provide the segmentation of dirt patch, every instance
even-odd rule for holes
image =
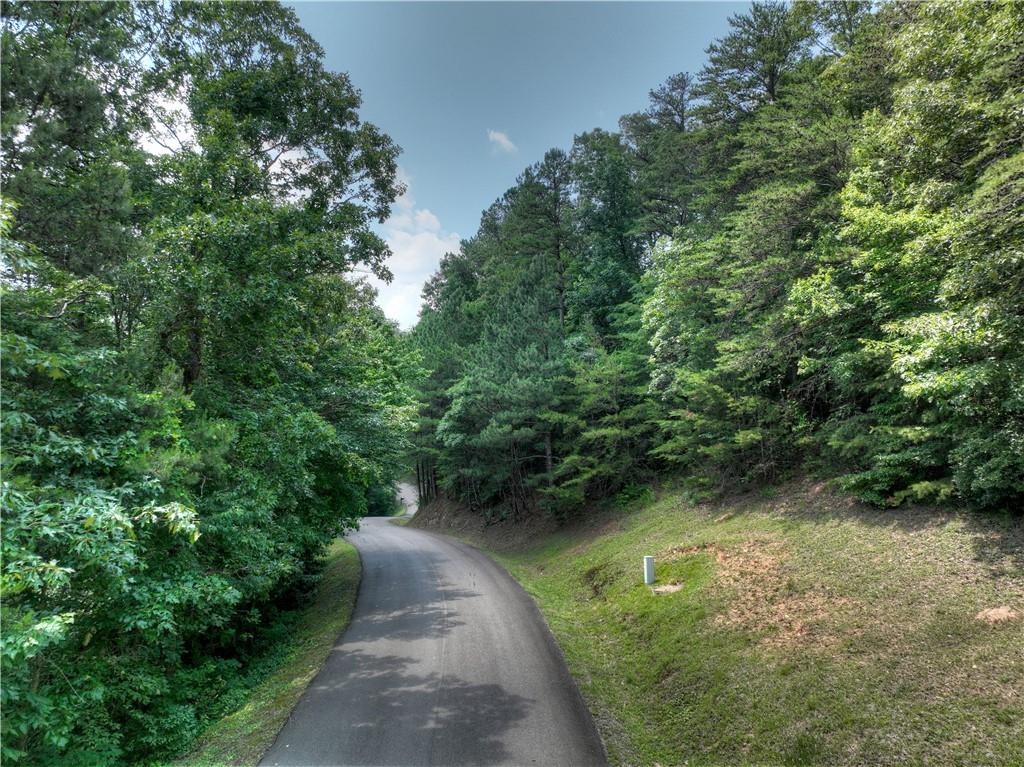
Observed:
[[[719,571],[722,576],[733,581],[758,579],[780,575],[783,563],[787,556],[781,543],[770,541],[749,540],[733,548],[715,548],[715,554],[719,567]]]
[[[718,565],[719,575],[731,581],[762,574],[772,574],[778,571],[785,556],[780,543],[769,540],[748,540],[736,546],[723,546],[714,542],[688,546],[677,546],[660,552],[655,559],[659,561],[670,562],[693,554],[707,552],[713,554]]]
[[[990,625],[995,625],[1014,621],[1020,618],[1021,614],[1017,611],[1007,606],[1001,606],[993,608],[989,608],[981,611],[975,615],[975,619]]]
[[[772,613],[769,620],[775,632],[763,638],[763,645],[779,647],[787,647],[804,643],[820,647],[829,647],[838,643],[838,634],[828,628],[827,621],[837,613],[858,605],[857,601],[847,597],[832,595],[815,590],[801,595],[781,599],[772,606]]]
[[[716,579],[731,592],[732,598],[726,611],[715,618],[716,624],[761,634],[762,645],[778,647],[801,645],[825,647],[836,644],[837,636],[826,628],[828,619],[837,612],[857,607],[856,600],[833,594],[816,587],[806,591],[795,591],[788,562],[789,556],[781,542],[770,539],[752,539],[733,546],[727,546],[712,542],[697,545],[673,547],[659,553],[659,560],[670,561],[699,553],[711,553],[716,561]]]
[[[652,592],[658,595],[674,593],[680,591],[685,586],[681,583],[670,583],[653,587]]]

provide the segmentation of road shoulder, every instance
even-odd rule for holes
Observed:
[[[323,665],[330,651],[349,624],[354,608],[361,576],[360,558],[356,548],[346,541],[338,538],[328,550],[326,565],[314,602],[308,607],[294,630],[295,642],[281,664],[265,679],[250,691],[241,707],[211,725],[203,735],[197,748],[174,763],[178,767],[210,767],[225,765],[255,765],[270,747],[311,680]]]

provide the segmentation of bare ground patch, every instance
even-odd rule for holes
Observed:
[[[975,619],[989,625],[996,625],[1016,621],[1021,617],[1021,613],[1014,609],[1006,606],[1001,606],[982,610],[975,615]]]
[[[672,582],[654,587],[652,589],[652,593],[659,595],[674,593],[678,592],[684,588],[684,584],[677,582]]]
[[[860,607],[858,600],[817,587],[797,592],[793,584],[789,553],[782,542],[768,538],[747,540],[736,545],[724,545],[712,542],[697,545],[673,547],[662,552],[658,558],[663,561],[671,561],[698,553],[708,553],[714,556],[716,563],[716,580],[732,594],[728,609],[714,618],[716,625],[739,629],[762,635],[761,644],[771,647],[785,647],[797,645],[832,646],[840,639],[829,623],[834,614]]]

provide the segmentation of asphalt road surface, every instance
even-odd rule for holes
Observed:
[[[551,635],[532,600],[505,571],[479,551],[449,538],[397,525],[386,518],[367,518],[349,540],[359,549],[363,565],[363,577],[352,622],[301,699],[261,765],[605,765],[604,753],[593,723]]]
[[[410,483],[398,483],[398,494],[400,502],[405,510],[405,516],[411,516],[415,514],[418,506],[418,492],[416,487]]]

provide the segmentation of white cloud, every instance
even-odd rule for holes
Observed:
[[[513,153],[517,151],[517,147],[505,132],[492,130],[487,130],[488,139],[494,146],[496,150],[505,153]]]
[[[459,250],[461,237],[456,233],[445,231],[436,215],[427,208],[417,208],[410,191],[411,179],[400,169],[399,178],[407,187],[406,193],[396,200],[392,214],[383,225],[383,235],[393,253],[387,264],[394,276],[390,285],[374,278],[368,280],[378,289],[378,303],[388,317],[397,321],[402,328],[409,328],[417,322],[422,285],[436,270],[443,254]]]
[[[437,217],[430,211],[426,209],[421,209],[416,211],[414,219],[418,227],[427,231],[436,232],[440,230],[440,223]]]

